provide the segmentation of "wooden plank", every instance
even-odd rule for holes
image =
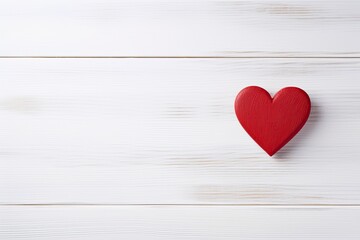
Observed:
[[[360,59],[2,59],[0,71],[0,160],[1,164],[0,185],[0,203],[48,203],[181,204],[224,203],[247,204],[360,204],[360,178],[358,172],[360,165],[360,97]],[[240,126],[234,114],[233,105],[234,99],[239,90],[248,85],[259,85],[274,93],[283,87],[293,85],[305,89],[312,99],[313,108],[309,121],[299,135],[273,158],[268,157],[248,136]]]
[[[67,239],[77,240],[82,239],[92,240],[99,239],[125,239],[129,240],[148,239],[172,239],[176,240],[185,239],[193,240],[198,239],[205,239],[209,240],[222,239],[226,240],[235,239],[255,240],[284,239],[303,239],[316,240],[320,239],[335,240],[341,239],[354,240],[359,239],[360,231],[358,222],[360,211],[358,207],[340,208],[279,207],[275,208],[259,207],[220,207],[190,206],[176,207],[172,206],[150,207],[139,206],[133,207],[114,206],[98,207],[94,206],[70,207],[15,207],[0,207],[0,239],[12,240]]]
[[[239,0],[216,1],[212,0],[194,1],[167,1],[155,0],[149,1],[117,0],[55,0],[51,1],[41,0],[3,0],[0,4],[0,30],[1,34],[0,55],[5,56],[221,56],[292,57],[296,56],[319,57],[339,56],[348,57],[360,56],[360,2],[355,0],[330,1],[276,0],[243,1]]]

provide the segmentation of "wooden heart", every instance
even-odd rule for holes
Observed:
[[[268,92],[262,88],[255,86],[249,86],[240,91],[235,100],[235,109],[236,115],[240,123],[246,131],[263,150],[271,156],[273,155],[291,140],[300,130],[304,125],[309,117],[311,106],[310,98],[306,92],[299,88],[295,87],[287,87],[282,89],[272,98]]]

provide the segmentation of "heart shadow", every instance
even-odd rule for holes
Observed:
[[[301,142],[310,137],[317,125],[320,121],[322,117],[321,107],[317,103],[315,99],[312,99],[311,104],[311,110],[309,118],[304,126],[296,136],[287,144],[274,155],[273,158],[280,161],[284,161],[289,159],[295,149],[300,145],[301,145]]]

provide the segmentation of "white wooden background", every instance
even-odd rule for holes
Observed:
[[[333,1],[267,0],[252,1],[230,0],[166,1],[150,0],[139,2],[128,0],[0,0],[0,240],[75,239],[176,239],[360,239],[360,1]],[[293,85],[303,88],[311,97],[313,106],[310,119],[301,132],[273,158],[267,156],[251,139],[240,126],[233,111],[233,101],[239,90],[248,85],[259,85],[274,93],[283,87]]]

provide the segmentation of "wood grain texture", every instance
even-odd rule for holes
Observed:
[[[1,59],[0,117],[0,203],[5,204],[83,204],[322,204],[360,204],[360,178],[358,172],[360,165],[360,94],[360,60],[356,59]],[[247,85],[260,85],[273,94],[283,87],[294,85],[307,91],[312,101],[312,111],[308,122],[300,133],[273,158],[268,157],[246,133],[239,124],[234,113],[233,105],[236,94]]]
[[[72,239],[101,240],[105,239],[110,240],[125,239],[129,240],[148,239],[171,239],[178,240],[187,239],[191,240],[200,239],[214,240],[221,239],[267,240],[272,239],[301,239],[318,240],[322,239],[333,240],[343,239],[350,240],[357,240],[360,233],[358,221],[360,213],[360,208],[300,208],[278,207],[274,208],[256,207],[183,207],[103,207],[95,207],[80,206],[76,207],[0,207],[0,238],[8,240]]]
[[[360,56],[360,2],[356,0],[328,1],[280,0],[268,0],[250,1],[236,0],[216,1],[212,0],[194,1],[168,1],[154,0],[150,1],[116,0],[54,0],[50,1],[38,0],[1,0],[0,5],[0,31],[1,35],[0,56],[228,56],[299,57]]]

